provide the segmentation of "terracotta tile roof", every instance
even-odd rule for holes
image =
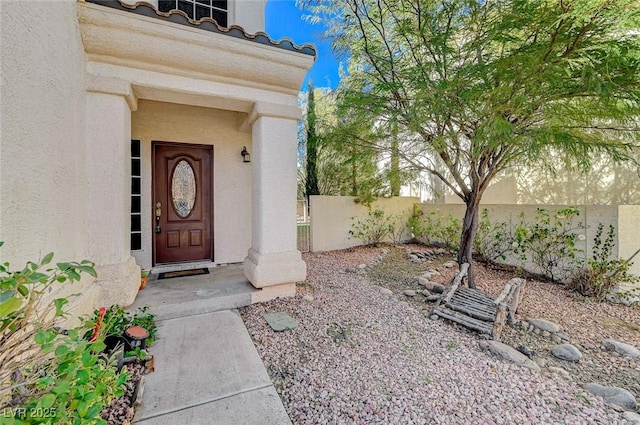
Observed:
[[[293,41],[287,38],[277,41],[271,39],[268,34],[262,32],[258,32],[254,34],[249,34],[241,27],[237,25],[232,25],[229,27],[221,27],[214,19],[208,18],[203,18],[197,21],[190,19],[183,11],[177,10],[173,10],[169,12],[160,12],[151,4],[144,2],[138,2],[132,5],[123,2],[119,0],[86,0],[87,2],[120,10],[126,11],[183,25],[196,27],[208,31],[229,36],[254,42],[312,56],[316,56],[316,50],[314,46],[306,43],[301,46],[296,45]]]

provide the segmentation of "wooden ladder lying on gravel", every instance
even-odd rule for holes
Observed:
[[[505,322],[508,317],[510,325],[515,323],[515,313],[522,298],[522,291],[525,285],[525,280],[520,278],[514,278],[509,281],[499,296],[495,299],[479,290],[462,286],[463,279],[467,276],[469,264],[465,263],[460,267],[460,272],[454,276],[451,283],[433,307],[431,314],[453,321],[481,333],[491,335],[494,340],[499,340]]]

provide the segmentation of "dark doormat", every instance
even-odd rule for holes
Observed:
[[[184,270],[180,271],[176,271],[161,273],[159,274],[158,279],[166,279],[180,277],[192,276],[205,274],[209,274],[209,270],[206,268],[199,268],[201,269]]]

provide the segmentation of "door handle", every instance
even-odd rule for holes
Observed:
[[[161,205],[162,207],[161,202],[157,202],[156,204],[155,215],[155,219],[156,223],[155,228],[155,233],[161,233],[160,220],[162,214]]]

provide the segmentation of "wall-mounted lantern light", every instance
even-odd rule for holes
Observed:
[[[248,163],[251,162],[250,154],[247,150],[246,146],[243,146],[241,153],[243,160],[244,163]]]

